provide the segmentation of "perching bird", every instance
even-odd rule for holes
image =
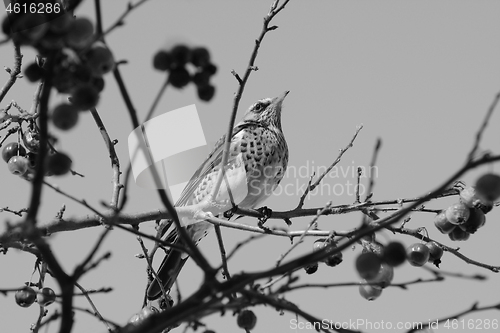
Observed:
[[[226,172],[229,185],[229,196],[238,207],[245,208],[253,208],[260,204],[271,195],[282,179],[286,171],[288,160],[288,148],[281,127],[281,117],[282,103],[289,91],[285,91],[281,96],[272,99],[268,98],[260,100],[251,106],[245,114],[243,118],[233,129]],[[183,206],[197,204],[210,194],[219,172],[225,138],[225,134],[216,144],[213,150],[188,182],[175,206]],[[170,290],[188,257],[186,253],[169,249],[158,270],[158,275],[166,293]],[[186,226],[186,231],[196,245],[214,226],[205,220]],[[155,279],[150,285],[147,292],[148,300],[154,300],[163,295],[159,282]],[[165,241],[181,244],[182,242],[175,229],[166,236]],[[244,164],[243,177],[231,176],[231,170],[243,169]],[[223,193],[224,181],[218,194]]]

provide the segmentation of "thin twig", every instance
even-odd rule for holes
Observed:
[[[106,327],[108,331],[112,332],[112,328],[110,326],[108,321],[104,319],[91,299],[87,291],[77,282],[75,282],[75,286],[79,289],[85,297],[89,303],[93,310],[93,315],[97,317]]]
[[[148,251],[143,241],[141,236],[137,236],[136,238],[138,241],[143,252],[144,256],[146,260],[148,271],[152,273],[155,279],[157,280],[161,290],[162,294],[165,298],[167,297],[167,293],[163,286],[163,285],[160,278],[155,270],[153,269],[151,259],[149,255],[148,256]],[[145,306],[147,301],[146,296],[143,301],[143,306]]]
[[[170,82],[169,78],[171,77],[167,75],[166,79],[160,88],[160,89],[156,96],[144,120],[143,119],[143,123],[149,120],[152,116],[161,98],[164,94]]]
[[[362,128],[364,128],[363,127],[362,123],[361,125],[357,126],[355,133],[348,145],[344,148],[340,150],[339,154],[336,159],[318,178],[310,187],[310,191],[312,191],[319,185],[322,180],[331,170],[334,167],[340,162],[342,157],[349,148],[353,147],[353,144]]]
[[[118,203],[120,191],[124,186],[120,183],[120,177],[121,173],[120,168],[120,163],[116,152],[114,146],[115,146],[115,142],[111,140],[102,120],[99,115],[97,110],[94,106],[90,111],[99,130],[106,146],[108,150],[110,159],[113,172],[112,180],[113,188],[111,199],[109,204],[111,209],[117,210]]]
[[[15,211],[8,208],[10,207],[3,207],[5,208],[0,208],[0,212],[9,212],[18,216],[22,217],[22,213],[26,213],[28,210],[27,208],[23,208],[19,210]]]
[[[20,49],[20,45],[16,43],[14,43],[14,50],[15,54],[14,59],[14,65],[13,69],[10,69],[6,68],[6,70],[10,75],[9,79],[0,90],[0,102],[2,102],[8,92],[12,86],[13,86],[17,79],[19,74],[21,73],[21,68],[23,55],[21,53]]]
[[[379,154],[382,143],[382,142],[381,138],[377,138],[377,139],[372,156],[371,162],[370,163],[368,175],[369,175],[369,182],[365,198],[365,202],[369,201],[371,199],[375,181],[372,171],[376,166],[378,155]]]
[[[115,23],[114,23],[108,28],[104,31],[103,36],[107,35],[112,32],[112,31],[118,27],[123,25],[125,17],[129,14],[135,9],[147,1],[148,0],[141,0],[134,4],[130,2],[128,2],[127,6],[124,12],[120,16]]]
[[[308,184],[306,188],[300,198],[297,206],[296,209],[300,209],[303,207],[305,199],[309,192],[310,192],[312,181],[315,175],[315,172],[313,172],[313,173],[309,178]]]
[[[479,147],[482,136],[497,105],[500,99],[500,92],[498,92],[495,97],[490,106],[485,116],[481,125],[476,134],[475,141],[473,146],[467,158],[466,162],[470,162],[474,159],[474,155],[475,155]]]

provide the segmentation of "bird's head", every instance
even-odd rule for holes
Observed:
[[[290,91],[286,91],[278,97],[272,98],[265,98],[258,101],[249,107],[243,118],[242,122],[258,122],[264,125],[269,126],[273,126],[281,130],[281,116],[282,102],[289,92]]]

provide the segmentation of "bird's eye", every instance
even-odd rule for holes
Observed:
[[[260,112],[264,109],[265,105],[261,102],[259,102],[255,105],[254,109],[256,112]]]

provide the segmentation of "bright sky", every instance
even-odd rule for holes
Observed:
[[[325,177],[324,186],[305,203],[305,207],[320,207],[330,200],[334,205],[352,203],[355,198],[347,190],[355,181],[354,171],[357,166],[368,167],[376,139],[382,138],[373,200],[380,200],[417,197],[432,190],[461,166],[473,144],[475,134],[500,85],[499,1],[453,1],[319,1],[292,1],[272,22],[280,27],[266,36],[256,61],[259,71],[252,73],[240,105],[240,114],[259,98],[276,96],[286,90],[291,90],[284,103],[283,126],[290,151],[290,169],[306,170],[305,174],[288,175],[281,184],[289,190],[273,197],[265,204],[275,210],[294,209],[311,173],[330,164],[351,139],[357,125],[364,125],[353,147],[346,153],[338,167],[338,176]],[[120,68],[140,118],[144,118],[165,76],[152,69],[152,56],[157,50],[181,42],[208,47],[219,70],[213,81],[217,88],[215,99],[209,103],[198,101],[193,85],[180,91],[169,88],[158,106],[157,114],[195,103],[208,140],[214,142],[225,132],[237,83],[230,71],[243,72],[271,1],[165,1],[151,0],[129,15],[124,26],[115,30],[107,39],[116,59],[129,61]],[[443,282],[408,286],[408,290],[389,288],[373,303],[360,297],[357,287],[302,290],[289,294],[285,297],[315,316],[339,322],[363,320],[375,323],[426,321],[461,312],[477,301],[482,305],[498,304],[498,274],[466,263],[446,252],[441,267],[444,271],[486,275],[488,279],[482,282],[449,277]],[[121,324],[140,309],[146,280],[145,263],[133,256],[141,251],[135,236],[115,229],[101,251],[112,251],[112,257],[82,279],[81,284],[89,289],[113,286],[112,294],[94,296],[93,300],[103,316]],[[85,114],[74,130],[65,133],[52,129],[60,140],[59,148],[72,156],[75,169],[87,177],[48,178],[50,182],[98,207],[111,196],[111,170],[107,152],[90,114]],[[434,228],[432,213],[414,213],[407,228],[426,227],[430,237],[461,250],[468,258],[499,266],[498,245],[500,209],[496,208],[487,215],[486,226],[465,242],[452,242]],[[111,137],[120,141],[116,147],[123,167],[128,163],[127,137],[133,129],[113,78],[110,74],[98,108]],[[286,238],[270,237],[251,243],[229,262],[230,272],[262,270],[273,266],[278,258],[291,245]],[[49,243],[65,268],[70,270],[84,258],[100,233],[100,228],[55,234]],[[2,276],[0,288],[15,288],[30,279],[35,258],[28,254],[9,251],[0,261]],[[362,248],[358,247],[344,252],[344,262],[334,269],[322,265],[315,275],[299,274],[301,283],[327,283],[359,281],[353,263]],[[0,206],[18,210],[28,204],[30,185],[9,173],[6,167],[0,167]],[[37,307],[19,308],[10,294],[1,297],[2,325],[10,331],[27,331],[38,315]],[[49,222],[64,203],[67,216],[90,214],[85,208],[45,187],[39,224]],[[290,322],[295,316],[287,313],[282,316],[272,308],[259,306],[254,309],[259,319],[254,332],[294,332]],[[130,185],[127,212],[152,211],[162,207],[155,192]],[[357,213],[319,219],[319,229],[342,230],[354,227],[362,220]],[[479,148],[498,154],[500,112],[496,110]],[[26,108],[30,106],[34,85],[19,79],[1,106],[13,99]],[[180,277],[182,294],[186,296],[201,283],[201,272],[190,261]],[[214,314],[202,321],[218,333],[236,332],[236,320],[228,313],[223,317]],[[104,25],[108,27],[125,9],[125,1],[102,0]],[[103,332],[107,329],[91,316],[78,312],[74,332]],[[395,283],[431,277],[427,271],[407,265],[395,270]],[[218,263],[219,257],[215,235],[209,235],[200,247],[212,264]],[[223,229],[225,244],[228,250],[249,235],[240,231]],[[498,311],[486,311],[463,317],[477,325],[500,317]],[[482,167],[465,175],[462,180],[471,185],[485,171],[499,172],[499,166]],[[0,66],[13,66],[13,52],[9,45],[1,45]],[[377,237],[382,243],[396,238],[409,245],[419,240],[383,232]],[[75,15],[93,18],[93,1],[86,1]],[[290,257],[311,251],[313,239],[309,237]],[[434,200],[428,207],[445,208],[457,199]],[[292,230],[304,229],[310,220],[306,218],[293,220]],[[34,52],[27,47],[23,50],[25,65],[34,59]],[[1,221],[17,222],[17,217],[5,212],[0,214]],[[154,233],[153,223],[141,225],[141,231]],[[65,98],[54,94],[51,101],[54,105]],[[76,301],[79,307],[90,308],[83,298]],[[373,328],[359,326],[365,332],[381,332]],[[53,323],[46,332],[56,332],[58,327]],[[46,284],[57,290],[55,282],[49,279]],[[255,226],[256,220],[239,220]],[[459,328],[454,333],[471,331]],[[8,80],[5,72],[0,82]],[[47,308],[52,313],[58,305]],[[283,222],[271,224],[283,227]]]

